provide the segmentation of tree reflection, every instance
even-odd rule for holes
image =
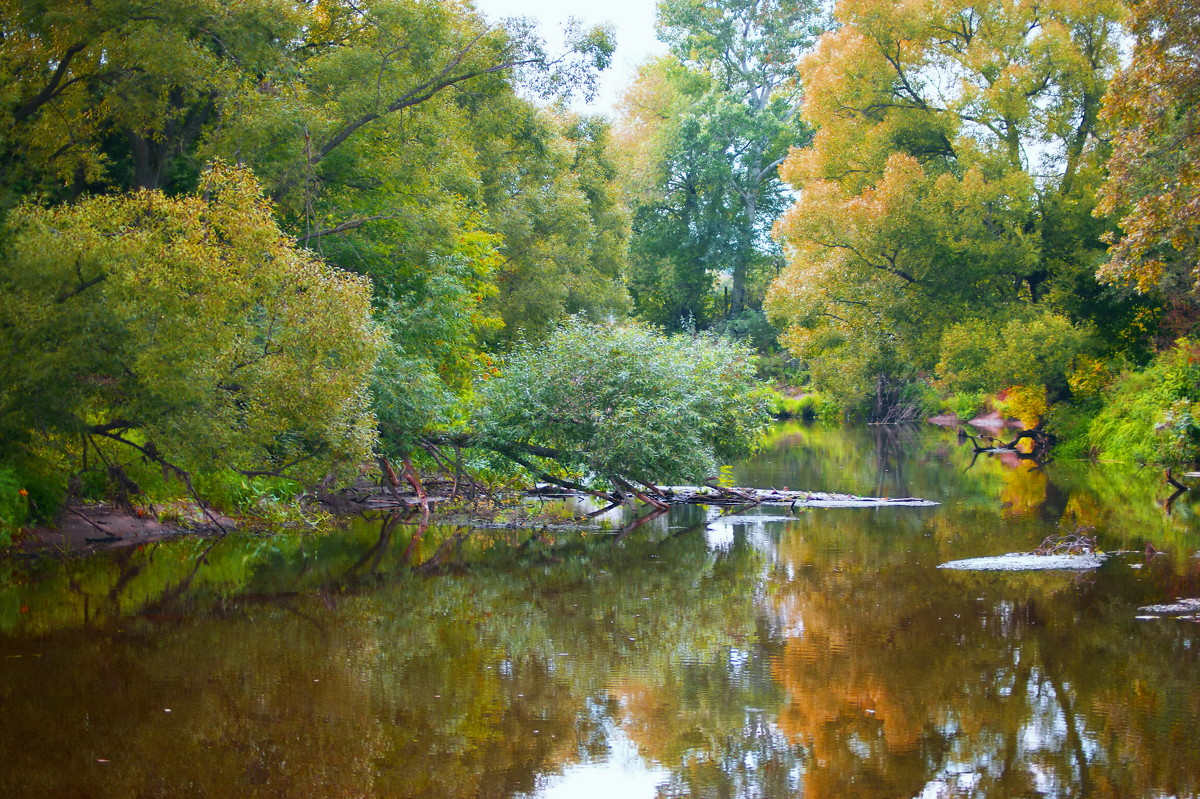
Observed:
[[[1140,477],[1065,464],[1036,470],[988,457],[966,474],[952,437],[794,428],[783,447],[742,468],[739,482],[942,498],[941,508],[742,513],[719,520],[721,535],[705,535],[715,513],[689,506],[613,528],[516,530],[445,527],[403,517],[365,519],[341,534],[180,540],[79,560],[8,563],[0,591],[1,795],[522,797],[535,794],[551,775],[610,756],[615,734],[654,768],[660,797],[1144,797],[1200,793],[1200,757],[1192,742],[1200,719],[1196,627],[1183,621],[1136,621],[1137,606],[1200,593],[1200,562],[1185,503],[1168,518]],[[1172,555],[1115,559],[1096,574],[976,574],[938,570],[937,564],[960,557],[1033,549],[1048,533],[1067,526],[1094,526],[1105,548],[1135,548],[1149,540]]]
[[[911,537],[898,547],[877,524],[863,532],[847,517],[817,521],[806,519],[791,528],[780,542],[778,575],[800,575],[779,580],[774,611],[791,631],[774,671],[788,697],[778,716],[779,727],[809,752],[804,781],[805,798],[915,796],[940,780],[937,796],[1113,796],[1192,795],[1200,765],[1194,748],[1153,732],[1159,725],[1200,721],[1200,701],[1192,687],[1196,656],[1190,648],[1176,647],[1177,660],[1162,659],[1163,642],[1150,640],[1171,628],[1133,626],[1129,605],[1110,594],[1115,586],[1061,574],[983,575],[935,571],[937,540],[920,539],[933,558],[913,557]],[[1112,719],[1120,694],[1137,710]],[[1142,740],[1150,732],[1153,746]]]

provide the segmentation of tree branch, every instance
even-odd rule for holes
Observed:
[[[66,73],[74,56],[85,49],[86,43],[77,43],[68,47],[60,59],[57,67],[46,86],[31,99],[14,110],[13,115],[14,122],[22,122],[42,105],[49,101],[63,89],[81,78],[75,78],[62,85],[62,79]]]

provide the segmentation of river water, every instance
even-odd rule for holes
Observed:
[[[1200,594],[1198,510],[1184,498],[1167,510],[1160,473],[1064,462],[1040,469],[1016,456],[972,458],[951,433],[933,428],[832,428],[780,426],[759,458],[734,468],[735,484],[937,499],[936,508],[761,509],[718,518],[719,511],[690,506],[622,532],[622,519],[603,519],[597,527],[528,530],[431,527],[414,543],[414,525],[378,518],[358,520],[343,533],[171,541],[81,558],[0,561],[0,795],[18,797],[477,797],[558,799],[684,797],[1200,797],[1200,624],[1140,608]],[[1047,535],[1093,530],[1105,551],[1125,551],[1091,572],[989,573],[938,569],[946,560],[1034,549]]]

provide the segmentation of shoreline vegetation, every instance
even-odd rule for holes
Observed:
[[[491,20],[468,4],[393,0],[227,4],[182,0],[148,14],[139,2],[98,5],[14,1],[0,46],[0,165],[0,544],[65,512],[86,529],[86,502],[222,529],[216,508],[271,524],[304,523],[298,495],[328,496],[374,469],[389,492],[406,484],[429,507],[419,470],[504,488],[544,482],[611,502],[669,506],[658,485],[700,485],[752,453],[771,416],[890,424],[931,419],[1019,421],[1016,433],[962,434],[977,453],[1018,449],[1018,457],[1119,459],[1183,474],[1200,462],[1200,80],[1186,67],[1200,57],[1200,0],[928,7],[920,4],[662,0],[656,28],[669,53],[640,66],[615,117],[571,113],[570,98],[589,95],[616,49],[611,28],[570,25],[556,42],[541,40],[527,20]]]

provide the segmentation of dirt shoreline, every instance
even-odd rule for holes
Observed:
[[[40,554],[75,555],[134,546],[186,535],[206,537],[234,532],[247,526],[230,517],[206,512],[193,503],[177,503],[133,509],[106,503],[76,504],[65,506],[55,523],[26,530],[18,538],[9,552],[32,557]],[[654,515],[663,513],[670,505],[697,504],[730,508],[766,506],[797,508],[853,508],[889,506],[927,507],[940,503],[916,497],[871,497],[834,493],[752,488],[727,488],[710,485],[663,487],[641,499],[656,508]],[[338,518],[373,512],[381,513],[418,512],[423,500],[414,494],[360,486],[321,498],[320,508]],[[433,494],[426,497],[432,523],[445,516],[463,517],[464,509],[448,495]],[[586,495],[542,484],[522,494],[529,497],[551,498]],[[483,520],[489,516],[488,510],[478,508],[465,514]]]
[[[30,556],[47,554],[74,555],[139,545],[182,536],[211,536],[238,529],[237,521],[216,513],[211,520],[197,508],[178,505],[149,507],[139,513],[107,503],[89,503],[67,505],[53,524],[36,526],[22,531],[15,539],[8,553]],[[163,522],[160,517],[176,517],[177,521]]]

